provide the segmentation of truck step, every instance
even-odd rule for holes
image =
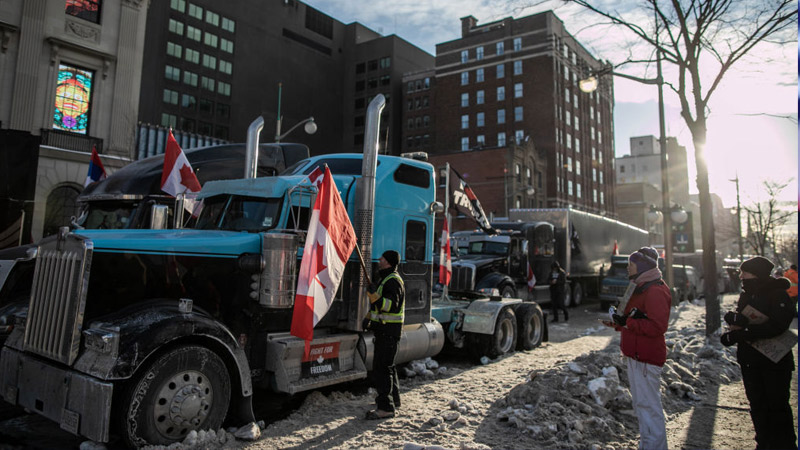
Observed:
[[[319,388],[335,384],[366,378],[367,374],[366,370],[353,369],[342,372],[339,372],[331,375],[323,376],[319,376],[312,378],[305,378],[289,383],[288,390],[290,394],[294,394],[300,392]]]

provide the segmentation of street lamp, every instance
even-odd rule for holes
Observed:
[[[662,211],[670,211],[670,203],[668,173],[668,159],[666,141],[665,120],[663,90],[663,79],[661,65],[661,52],[657,50],[657,76],[653,79],[645,79],[612,71],[613,67],[607,66],[579,82],[579,87],[583,92],[590,93],[598,88],[598,77],[606,75],[612,75],[617,76],[644,84],[657,85],[658,89],[659,121],[660,138],[659,143],[661,149],[660,154],[662,190]],[[673,289],[673,251],[671,239],[672,214],[663,214],[664,230],[663,234],[665,258],[665,278],[668,286]]]
[[[281,109],[282,83],[278,83],[279,92],[278,93],[278,105],[276,130],[274,142],[278,143],[289,134],[301,125],[305,124],[304,130],[305,130],[307,134],[314,134],[317,130],[317,126],[314,120],[313,116],[305,119],[292,126],[289,130],[282,134],[281,133],[282,120]]]
[[[744,261],[743,256],[743,244],[742,240],[741,217],[741,209],[739,191],[739,182],[738,173],[737,171],[736,178],[728,180],[736,183],[737,202],[736,211],[735,211],[737,223],[737,233],[738,243],[739,257],[740,263]]]

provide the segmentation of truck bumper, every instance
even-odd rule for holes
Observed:
[[[72,371],[60,368],[18,351],[5,347],[0,356],[0,393],[8,403],[26,408],[58,423],[62,429],[77,435],[81,435],[97,442],[108,442],[110,425],[113,384],[106,382]]]

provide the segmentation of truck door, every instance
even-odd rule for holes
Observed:
[[[523,256],[522,239],[513,236],[511,239],[509,252],[510,256],[510,265],[509,274],[513,279],[518,280],[523,279],[526,274],[524,273],[526,268],[524,263],[525,263]]]
[[[405,324],[427,322],[430,314],[430,297],[432,278],[432,263],[427,256],[429,252],[428,246],[433,245],[428,238],[428,225],[423,218],[409,217],[405,218],[402,255],[404,261],[399,266],[399,272],[404,281],[405,291]]]

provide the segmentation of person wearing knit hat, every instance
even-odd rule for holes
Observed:
[[[666,345],[664,336],[667,330],[671,305],[671,291],[662,279],[658,264],[658,252],[652,247],[643,247],[630,255],[628,266],[629,278],[637,285],[622,314],[613,313],[610,321],[603,322],[608,326],[612,326],[621,333],[620,346],[626,365],[633,407],[638,420],[640,436],[639,449],[664,450],[668,449],[665,421],[660,391],[662,369],[666,361]]]
[[[740,267],[740,277],[742,281],[742,290],[735,311],[728,311],[723,318],[730,329],[719,337],[724,346],[737,345],[737,361],[740,365],[745,392],[750,405],[750,413],[755,433],[756,448],[773,449],[797,449],[795,424],[790,399],[790,390],[795,361],[791,350],[778,361],[774,362],[751,345],[754,341],[776,337],[787,331],[797,313],[795,302],[791,301],[786,290],[791,286],[787,278],[774,278],[769,275],[775,265],[766,258],[758,256],[744,261]],[[752,322],[744,310],[751,307],[768,318],[764,321]]]
[[[376,409],[367,412],[366,419],[373,420],[395,417],[396,409],[400,407],[399,379],[394,362],[397,353],[399,340],[401,336],[404,318],[404,301],[405,297],[404,282],[396,270],[400,260],[399,252],[392,250],[387,250],[380,256],[378,264],[380,281],[376,287],[371,285],[368,289],[368,295],[370,302],[368,321],[369,328],[374,334],[374,354],[372,375],[377,393],[376,400]]]

